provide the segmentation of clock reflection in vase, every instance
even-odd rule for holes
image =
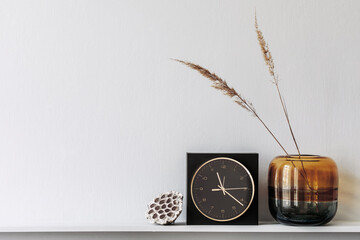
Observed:
[[[258,154],[216,154],[188,153],[188,163],[187,224],[191,225],[210,224],[242,224],[246,225],[251,224],[258,224],[258,201],[257,190],[258,168]]]

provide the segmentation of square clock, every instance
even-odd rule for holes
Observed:
[[[187,153],[187,225],[214,225],[218,224],[233,225],[258,225],[258,153]]]

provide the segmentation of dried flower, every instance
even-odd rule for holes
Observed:
[[[279,86],[279,80],[278,76],[275,72],[275,68],[273,58],[268,45],[264,39],[262,31],[259,29],[256,15],[256,11],[255,13],[255,28],[257,35],[257,37],[263,56],[265,62],[268,67],[269,72],[273,79],[273,84],[275,84],[277,91],[282,107],[283,111],[285,115],[290,132],[295,145],[298,152],[299,157],[301,156],[300,151],[294,134],[291,126],[289,117],[287,109],[285,103],[285,101],[281,93]]]
[[[262,124],[275,140],[286,154],[287,155],[289,154],[288,153],[265,123],[263,121],[257,113],[252,103],[247,100],[238,93],[237,92],[234,88],[229,87],[227,83],[222,79],[215,74],[210,72],[210,71],[196,64],[190,62],[182,61],[184,60],[172,59],[183,64],[197,71],[206,78],[213,82],[212,88],[213,87],[219,90],[224,94],[232,98],[235,103],[236,103],[244,109],[248,111],[262,123]]]

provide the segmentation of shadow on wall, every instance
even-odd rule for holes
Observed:
[[[360,179],[354,175],[347,171],[339,171],[339,195],[338,202],[339,200],[338,211],[336,217],[337,220],[352,221],[350,220],[359,221],[359,220],[360,211],[358,201],[360,198]]]
[[[269,208],[268,205],[268,184],[267,177],[268,171],[267,164],[266,163],[266,167],[260,168],[259,169],[259,221],[272,222],[276,222],[275,221],[270,214]]]

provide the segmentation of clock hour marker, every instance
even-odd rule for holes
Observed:
[[[247,203],[243,198],[239,200],[241,201],[245,204],[247,204]]]
[[[208,212],[209,215],[214,208],[214,206],[211,206],[209,211]]]

